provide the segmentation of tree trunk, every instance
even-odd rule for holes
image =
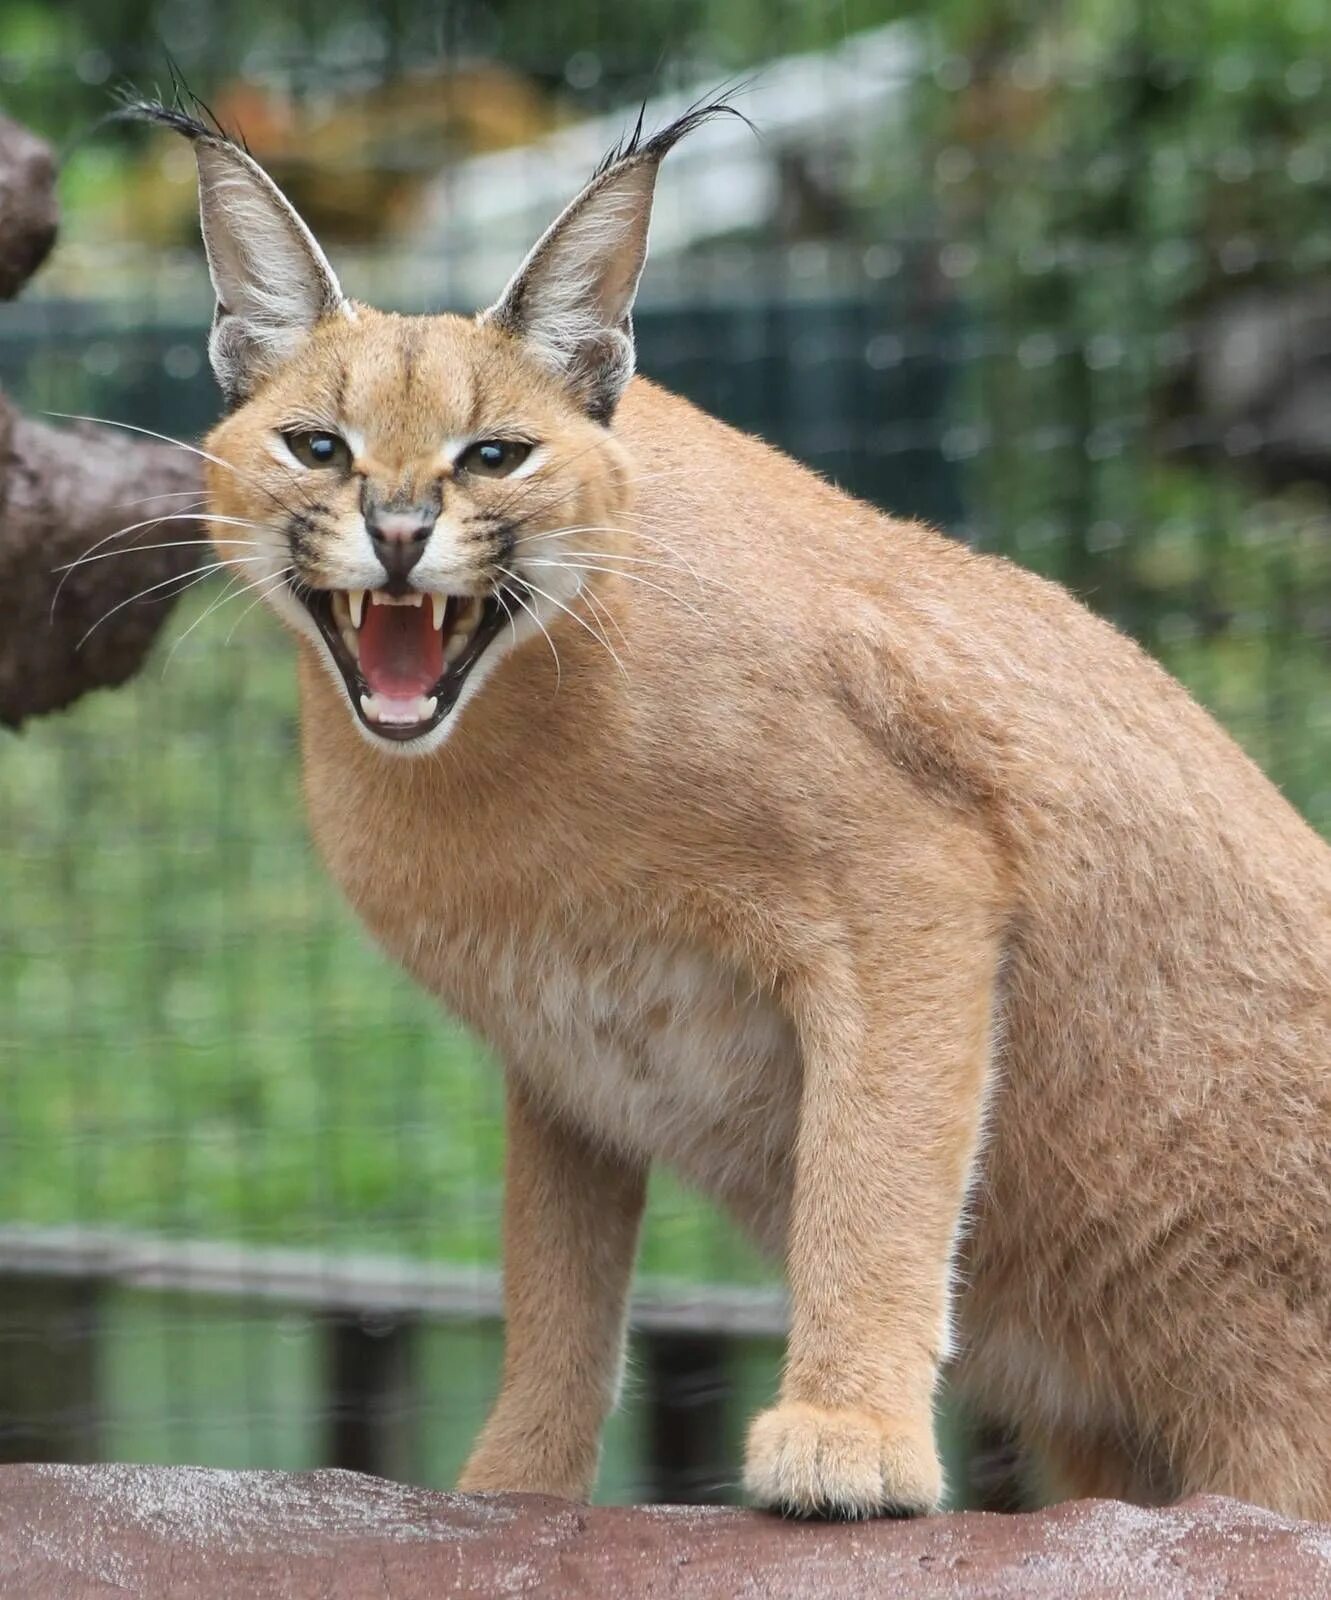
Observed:
[[[0,393],[0,593],[4,598],[5,627],[0,631],[0,724],[16,728],[28,717],[65,707],[90,689],[119,684],[137,672],[170,610],[178,585],[199,563],[200,547],[165,548],[205,534],[197,521],[152,523],[116,537],[118,530],[196,503],[201,490],[197,458],[182,450],[85,424],[62,430],[27,419]],[[54,168],[48,148],[23,128],[0,116],[0,298],[12,297],[47,255],[55,236]],[[61,571],[82,556],[134,546],[133,559],[92,560],[71,571]],[[129,597],[158,584],[141,602]]]

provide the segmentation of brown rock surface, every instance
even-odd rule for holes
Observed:
[[[335,1470],[300,1474],[119,1466],[21,1466],[0,1469],[0,1595],[42,1600],[141,1595],[173,1600],[424,1600],[544,1596],[614,1600],[853,1600],[862,1596],[939,1600],[973,1596],[1060,1600],[1248,1600],[1252,1597],[1331,1598],[1331,1528],[1297,1523],[1234,1501],[1199,1497],[1175,1509],[1150,1511],[1094,1500],[1018,1517],[969,1512],[911,1523],[797,1524],[727,1507],[584,1508],[541,1497],[478,1497],[418,1490]]]

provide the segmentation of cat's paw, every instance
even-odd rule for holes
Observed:
[[[913,1516],[937,1511],[945,1489],[930,1425],[893,1422],[864,1412],[785,1402],[757,1416],[748,1438],[744,1485],[755,1504],[789,1515],[854,1519],[880,1515]]]

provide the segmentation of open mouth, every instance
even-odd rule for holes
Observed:
[[[406,742],[429,732],[442,721],[457,700],[466,679],[505,621],[505,613],[496,595],[481,597],[420,592],[392,596],[385,591],[303,590],[300,596],[319,628],[344,679],[349,697],[363,723],[383,738]]]

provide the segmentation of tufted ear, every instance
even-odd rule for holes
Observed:
[[[304,222],[273,181],[246,151],[222,134],[178,110],[143,101],[126,107],[124,114],[170,127],[192,141],[197,164],[201,229],[217,303],[208,349],[216,379],[231,405],[247,399],[290,356],[319,321],[336,314],[355,316],[324,254]]]
[[[493,307],[481,315],[521,341],[541,364],[561,378],[593,419],[607,423],[635,368],[631,310],[645,261],[655,184],[660,161],[681,138],[717,114],[741,115],[724,102],[695,107],[650,139],[642,139],[642,119],[628,140],[611,152],[588,184],[541,237]]]

